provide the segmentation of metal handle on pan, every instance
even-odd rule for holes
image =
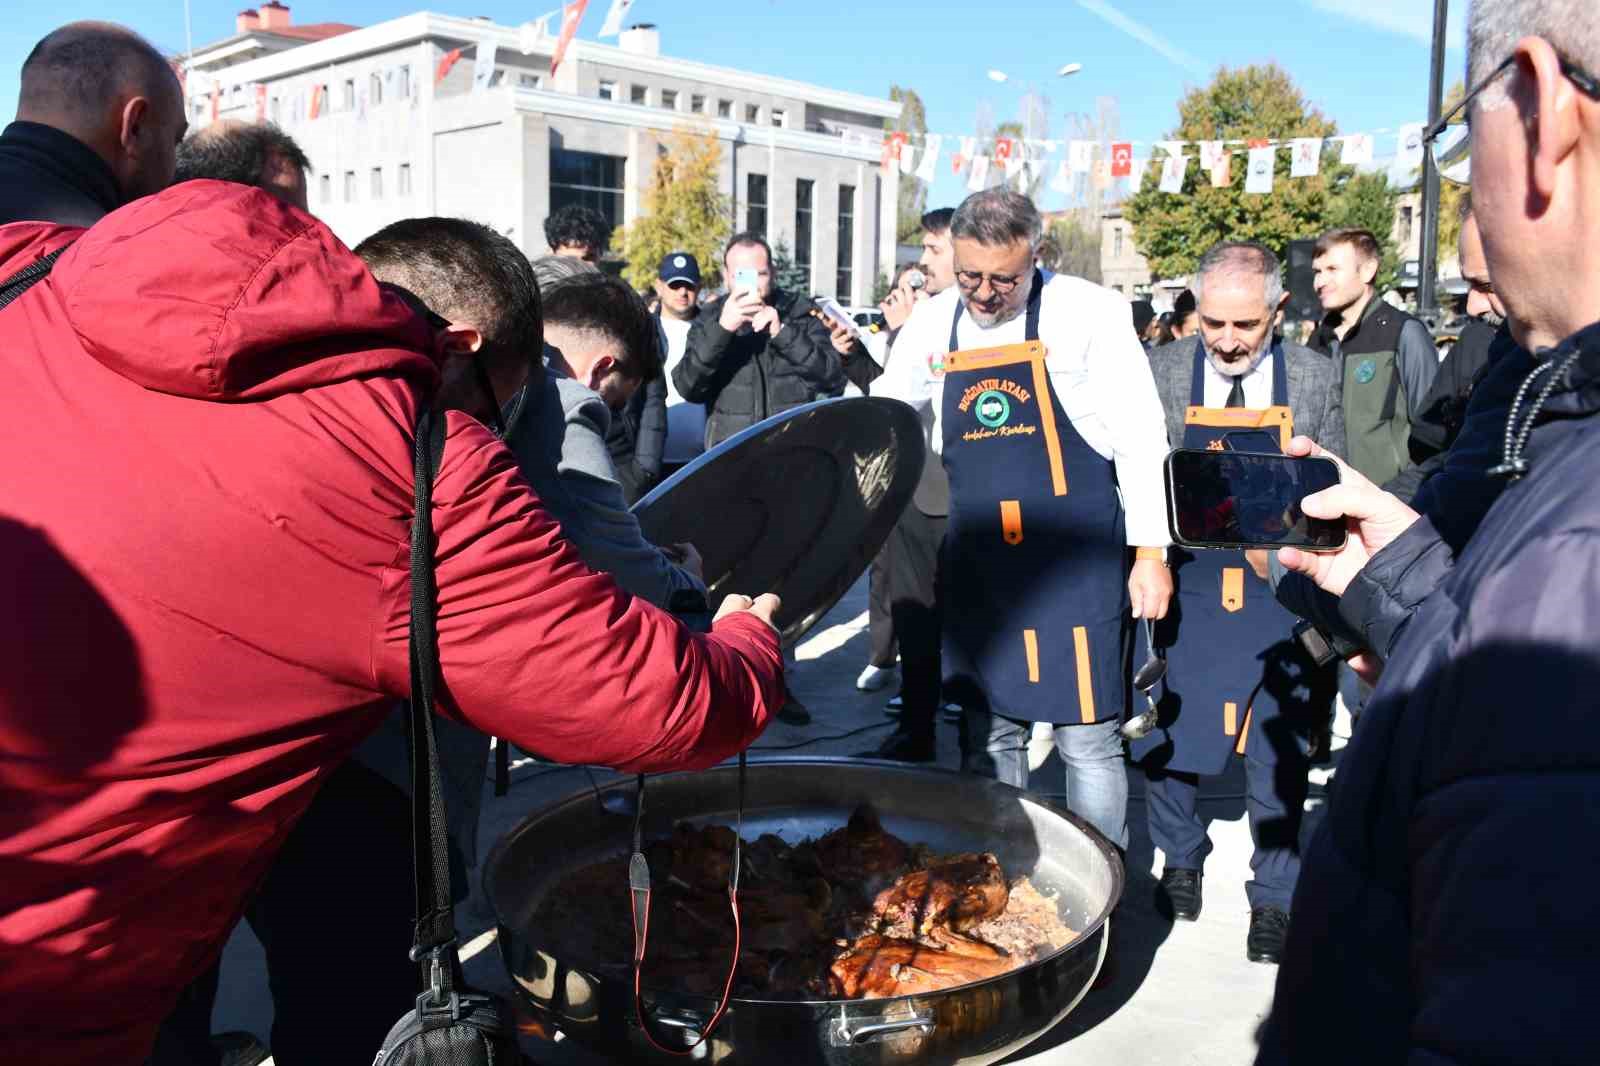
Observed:
[[[705,1020],[700,1018],[685,1018],[666,1015],[652,1017],[652,1022],[660,1028],[682,1030],[684,1040],[687,1045],[694,1045],[700,1038],[705,1025]],[[694,1047],[690,1053],[691,1058],[699,1059],[706,1057],[707,1049],[704,1043]]]
[[[932,1014],[928,1013],[887,1021],[864,1024],[852,1027],[846,1019],[840,1019],[838,1031],[838,1043],[853,1046],[916,1028],[926,1034],[933,1032],[934,1022]]]

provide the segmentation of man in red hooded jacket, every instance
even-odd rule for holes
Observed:
[[[87,231],[24,222],[0,228],[0,279],[72,241],[49,276],[0,313],[0,371],[9,389],[1,425],[0,582],[9,609],[0,616],[0,1062],[139,1063],[180,988],[215,957],[247,894],[324,777],[409,689],[408,646],[412,426],[439,381],[430,329],[401,298],[382,289],[327,228],[260,191],[195,181],[121,208]],[[700,637],[584,566],[517,473],[513,457],[479,421],[452,410],[434,496],[442,712],[552,759],[604,764],[631,771],[706,767],[749,745],[784,698],[771,601],[724,617]]]

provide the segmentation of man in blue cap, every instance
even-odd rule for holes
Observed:
[[[658,268],[658,277],[654,284],[659,304],[658,317],[667,342],[663,376],[667,391],[667,426],[663,460],[664,472],[668,473],[698,456],[704,448],[706,413],[704,404],[687,402],[672,383],[672,370],[684,355],[690,328],[699,313],[698,297],[703,281],[697,258],[685,251],[676,251],[664,256]]]

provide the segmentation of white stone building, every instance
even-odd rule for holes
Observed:
[[[547,213],[572,201],[595,207],[620,226],[637,218],[665,137],[676,128],[712,130],[722,146],[722,183],[733,204],[735,228],[761,230],[774,245],[782,241],[811,272],[812,290],[849,304],[868,303],[877,277],[894,269],[897,179],[878,167],[883,121],[899,115],[898,102],[660,55],[659,33],[648,25],[624,31],[617,46],[574,40],[554,78],[549,73],[556,38],[536,29],[420,12],[364,28],[335,24],[295,27],[285,6],[271,2],[238,16],[236,35],[194,51],[187,81],[191,126],[216,118],[271,119],[295,138],[311,159],[310,208],[350,245],[399,218],[423,215],[469,216],[508,234],[531,257],[547,252],[542,226]]]

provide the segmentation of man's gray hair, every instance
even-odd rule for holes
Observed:
[[[1037,208],[1028,197],[1001,187],[972,194],[957,208],[950,225],[952,239],[971,239],[985,245],[1008,245],[1020,240],[1026,241],[1030,247],[1037,247],[1043,233],[1043,221]]]
[[[1259,279],[1264,283],[1265,305],[1269,313],[1276,311],[1284,292],[1281,267],[1278,256],[1265,246],[1255,242],[1222,242],[1209,249],[1201,258],[1194,273],[1190,287],[1198,303],[1203,297],[1203,290],[1210,279],[1224,277]]]
[[[310,160],[292,137],[275,125],[268,123],[253,124],[231,121],[203,129],[188,136],[177,148],[175,182],[202,179],[219,180],[254,186],[262,186],[267,176],[267,170],[275,159],[294,166],[305,172],[311,169]]]
[[[598,268],[593,264],[578,258],[551,254],[532,259],[532,269],[541,291],[545,290],[566,280],[588,274],[599,273]]]
[[[1477,85],[1512,53],[1517,41],[1528,36],[1541,37],[1566,57],[1593,74],[1600,74],[1600,22],[1594,0],[1472,0],[1468,25],[1468,85]],[[1480,99],[1483,104],[1493,106],[1504,101],[1506,80],[1501,80],[1487,90]]]

